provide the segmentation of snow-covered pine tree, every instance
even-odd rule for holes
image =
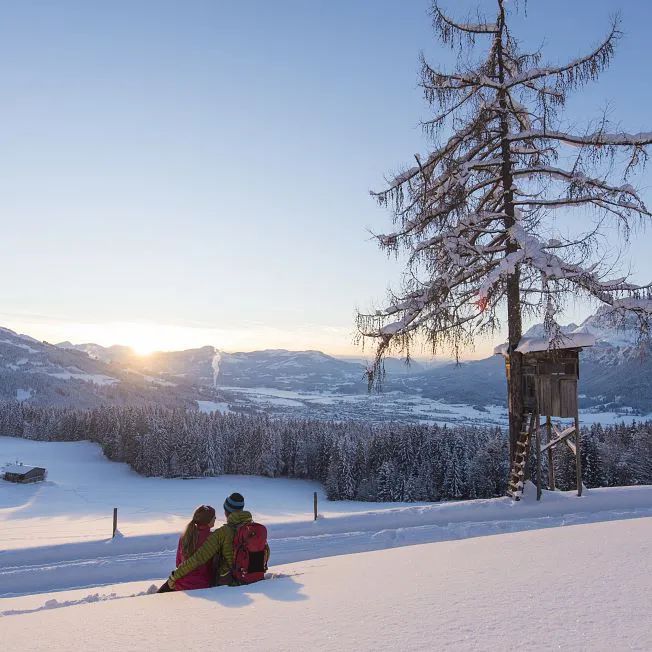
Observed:
[[[597,429],[594,424],[589,431],[585,431],[582,436],[582,448],[581,446],[583,480],[586,486],[591,488],[604,486],[605,482],[604,474],[600,457],[599,446],[597,436]]]
[[[378,496],[381,501],[392,502],[403,500],[403,483],[399,476],[399,472],[395,463],[391,461],[385,461],[381,466],[378,472],[377,478]]]
[[[268,422],[264,422],[261,431],[261,440],[259,444],[259,456],[257,474],[262,476],[275,477],[281,474],[282,465],[282,446],[281,433],[279,428],[276,424]]]
[[[451,434],[449,445],[450,447],[450,456],[445,471],[443,491],[446,498],[460,499],[468,497],[467,493],[468,489],[468,451],[461,434],[457,431]]]
[[[615,223],[623,237],[650,215],[637,191],[626,179],[646,157],[645,147],[652,142],[652,133],[612,132],[607,118],[583,132],[568,132],[560,114],[569,92],[597,78],[609,64],[621,32],[616,18],[605,39],[587,54],[563,65],[541,65],[541,52],[525,53],[512,33],[505,0],[496,0],[496,19],[463,24],[447,16],[435,2],[432,10],[433,24],[442,42],[459,49],[457,69],[447,74],[422,59],[421,86],[435,114],[422,125],[435,144],[428,156],[415,155],[416,164],[389,181],[387,188],[372,195],[394,212],[394,232],[377,236],[380,247],[388,252],[405,251],[408,257],[403,291],[391,295],[385,308],[357,315],[359,337],[376,342],[376,361],[368,373],[370,386],[382,381],[384,355],[393,350],[409,355],[414,338],[423,338],[434,352],[445,346],[458,355],[463,347],[472,346],[476,337],[494,331],[507,315],[510,369],[514,382],[510,383],[510,443],[511,453],[522,422],[521,354],[514,350],[521,339],[523,316],[541,317],[552,336],[561,334],[557,319],[566,296],[585,297],[607,306],[615,318],[634,313],[646,334],[652,305],[648,287],[631,283],[628,277],[608,278],[610,259],[602,247],[615,248],[602,237]],[[594,224],[583,231],[574,228],[572,209],[583,210],[593,216]],[[476,45],[486,45],[483,55],[475,59]],[[621,180],[614,178],[624,155]]]

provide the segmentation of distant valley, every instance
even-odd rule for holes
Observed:
[[[228,353],[209,346],[182,351],[159,352],[139,357],[128,347],[64,342],[54,345],[0,327],[0,400],[19,400],[34,404],[88,408],[104,405],[133,405],[156,404],[160,406],[226,410],[237,412],[263,411],[276,415],[383,420],[456,422],[462,419],[498,423],[504,420],[505,390],[504,364],[500,355],[469,362],[430,365],[417,363],[407,366],[398,359],[387,359],[383,393],[368,395],[364,365],[357,361],[344,360],[316,351],[270,350]],[[599,314],[588,319],[579,327],[572,323],[563,330],[585,329],[596,335],[597,344],[582,353],[580,388],[582,408],[595,412],[647,413],[652,412],[652,358],[638,344],[633,330],[617,330],[603,324]],[[541,336],[542,326],[534,326],[526,335]]]

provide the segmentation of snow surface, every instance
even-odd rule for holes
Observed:
[[[115,378],[102,374],[89,374],[79,370],[77,371],[68,371],[47,373],[47,375],[57,378],[65,380],[75,379],[100,385],[111,385],[119,382],[119,380]]]
[[[0,482],[0,597],[146,580],[151,582],[166,577],[173,568],[178,536],[197,504],[208,502],[217,507],[232,490],[242,491],[256,519],[268,526],[274,565],[371,550],[600,521],[652,516],[652,487],[609,488],[589,491],[579,499],[573,492],[545,492],[543,500],[537,503],[533,486],[526,487],[524,499],[517,504],[507,498],[441,503],[387,503],[327,502],[317,482],[237,476],[189,480],[142,478],[122,464],[107,462],[96,445],[85,442],[37,442],[0,437],[0,454],[9,453],[47,465],[51,482],[23,486]],[[119,506],[119,536],[111,540],[112,506]],[[320,518],[312,520],[312,490],[318,491]]]
[[[550,649],[589,650],[652,650],[652,619],[649,608],[652,588],[652,517],[482,537],[275,566],[269,580],[246,587],[222,588],[158,595],[142,595],[151,585],[146,583],[88,591],[0,600],[2,635],[17,650],[69,650],[87,647],[123,650],[239,649],[248,650],[428,650],[439,649],[472,650]]]
[[[48,481],[29,485],[0,482],[0,551],[19,548],[104,539],[111,533],[113,507],[119,507],[119,528],[125,536],[177,533],[185,526],[197,505],[207,503],[219,507],[227,495],[235,491],[243,493],[259,518],[266,523],[301,521],[312,517],[314,491],[318,492],[320,513],[327,518],[348,513],[391,509],[393,504],[328,501],[320,483],[286,478],[274,479],[252,476],[226,475],[212,478],[180,479],[148,478],[139,475],[127,465],[108,461],[97,444],[86,442],[44,442],[0,436],[0,466],[20,460],[48,469]]]
[[[19,403],[20,402],[27,400],[31,397],[32,393],[32,389],[20,389],[20,388],[16,390],[16,399]]]
[[[363,414],[366,421],[418,421],[425,424],[451,425],[458,424],[481,426],[506,426],[508,422],[506,407],[489,404],[480,408],[467,404],[455,404],[398,391],[367,394],[345,394],[289,390],[261,387],[251,388],[223,387],[233,398],[229,404],[236,410],[241,399],[248,407],[253,403],[261,409],[273,409],[277,414],[281,409],[286,416],[312,417],[319,416],[320,406],[326,406],[323,411],[331,420],[335,414],[340,418],[359,419]],[[652,415],[635,415],[630,412],[606,412],[580,409],[580,419],[582,424],[600,423],[604,425],[652,418]]]
[[[205,413],[209,413],[217,411],[222,413],[226,413],[230,412],[229,404],[225,402],[220,402],[204,400],[197,400],[196,402],[200,411]]]
[[[35,353],[33,354],[39,353],[39,351],[30,346],[26,344],[16,342],[11,340],[5,339],[0,339],[0,343],[8,344],[25,350],[29,353]],[[36,341],[27,336],[19,335],[14,335],[23,339],[27,339],[31,341]],[[7,328],[2,330],[8,330]]]

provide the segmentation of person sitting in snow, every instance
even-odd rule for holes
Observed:
[[[216,513],[214,508],[208,505],[201,505],[195,511],[183,534],[179,540],[176,558],[176,565],[178,566],[191,557],[204,543],[211,533],[211,528],[215,525]],[[213,577],[213,566],[211,560],[203,565],[199,565],[177,582],[175,588],[179,590],[189,590],[207,588],[212,587]]]
[[[259,528],[263,527],[253,524],[252,514],[244,509],[244,497],[238,493],[233,493],[224,500],[224,511],[227,523],[210,534],[201,547],[197,549],[195,553],[180,564],[167,580],[168,587],[174,590],[182,588],[183,579],[200,567],[212,561],[215,571],[215,584],[219,586],[238,584],[238,578],[233,578],[234,540],[240,527],[250,525]],[[269,555],[269,547],[264,538],[264,567],[266,568]],[[258,578],[262,579],[262,572]]]

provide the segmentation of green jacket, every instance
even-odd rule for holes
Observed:
[[[215,557],[216,563],[216,576],[217,584],[229,584],[230,580],[233,561],[233,541],[237,527],[243,524],[252,522],[252,517],[249,511],[237,511],[228,515],[227,523],[210,534],[201,547],[171,574],[171,578],[176,581]]]

